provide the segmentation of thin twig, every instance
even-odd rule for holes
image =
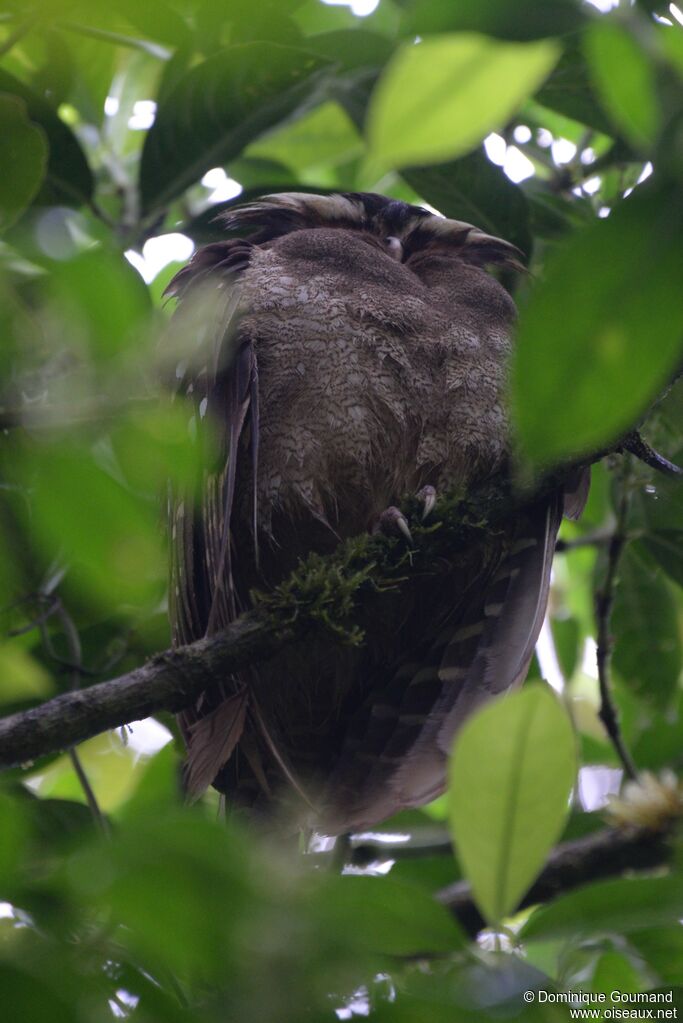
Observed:
[[[59,622],[62,628],[71,664],[70,673],[70,687],[72,691],[79,689],[81,684],[83,672],[82,665],[82,647],[79,634],[74,622],[59,598],[54,600],[52,614]],[[70,747],[67,753],[82,789],[95,824],[104,835],[109,835],[109,827],[107,819],[102,812],[79,755],[75,748]],[[41,632],[45,641],[47,634],[45,624],[41,623]]]
[[[613,640],[610,630],[610,621],[614,598],[620,559],[627,540],[626,529],[626,521],[630,500],[630,493],[624,479],[622,477],[622,489],[617,510],[617,521],[609,545],[607,555],[607,566],[604,581],[595,594],[595,610],[597,629],[597,666],[601,704],[598,716],[602,722],[627,775],[631,779],[637,778],[637,769],[627,748],[621,732],[618,713],[612,694],[610,668]]]
[[[612,538],[612,529],[608,530],[596,530],[581,536],[566,540],[561,538],[557,541],[555,549],[557,553],[564,553],[572,550],[589,546],[594,546],[598,547],[606,545],[610,543]]]

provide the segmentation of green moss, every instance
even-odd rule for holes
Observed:
[[[412,546],[403,536],[363,535],[344,540],[330,556],[312,553],[302,560],[289,577],[268,593],[256,591],[251,595],[255,606],[266,617],[268,624],[276,633],[296,625],[301,628],[303,619],[312,626],[322,626],[343,643],[357,645],[363,642],[363,606],[366,595],[397,588],[410,583],[411,578],[439,569],[485,537],[490,538],[502,531],[499,524],[511,511],[510,485],[499,480],[465,497],[461,490],[447,493],[440,497],[426,523],[421,522],[422,505],[414,496],[408,498],[400,505],[409,522],[413,539]]]

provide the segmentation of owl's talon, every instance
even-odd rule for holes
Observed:
[[[389,506],[380,515],[375,532],[381,532],[389,536],[396,535],[397,531],[403,534],[409,543],[413,544],[413,538],[407,520],[398,507],[394,506]]]
[[[435,487],[431,485],[424,485],[418,492],[416,496],[419,501],[423,504],[423,509],[421,519],[423,521],[429,516],[436,504],[437,494]]]

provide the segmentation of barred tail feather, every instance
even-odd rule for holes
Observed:
[[[330,786],[329,830],[337,831],[360,827],[387,817],[401,809],[421,805],[440,794],[445,786],[447,758],[454,736],[470,714],[482,703],[519,685],[526,675],[547,606],[552,560],[562,513],[563,494],[530,510],[520,523],[520,528],[482,595],[459,620],[436,639],[426,663],[402,666],[388,687],[376,693],[363,723],[363,733],[337,768],[334,788]]]

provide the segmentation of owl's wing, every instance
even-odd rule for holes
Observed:
[[[184,644],[217,631],[235,618],[245,598],[235,588],[233,567],[236,554],[230,539],[237,473],[242,460],[248,459],[254,487],[252,498],[252,523],[256,550],[256,487],[259,432],[258,375],[256,352],[250,338],[239,333],[240,303],[240,275],[248,266],[252,245],[242,240],[233,240],[205,247],[174,278],[166,292],[181,299],[173,324],[173,333],[184,341],[183,350],[192,354],[176,369],[177,389],[194,407],[193,423],[206,439],[204,463],[200,467],[192,492],[172,495],[169,508],[171,541],[170,610],[174,642]],[[178,716],[188,747],[186,784],[189,794],[199,793],[211,783],[232,752],[242,732],[246,710],[246,693],[238,678],[213,700],[201,697],[196,707]]]
[[[560,491],[519,516],[497,555],[481,567],[480,579],[465,595],[462,603],[429,648],[411,663],[402,664],[387,684],[376,690],[361,712],[354,735],[351,731],[330,788],[329,822],[331,831],[362,827],[407,807],[421,805],[443,792],[447,759],[455,732],[478,705],[521,684],[526,675],[546,609],[552,561],[565,498]]]

